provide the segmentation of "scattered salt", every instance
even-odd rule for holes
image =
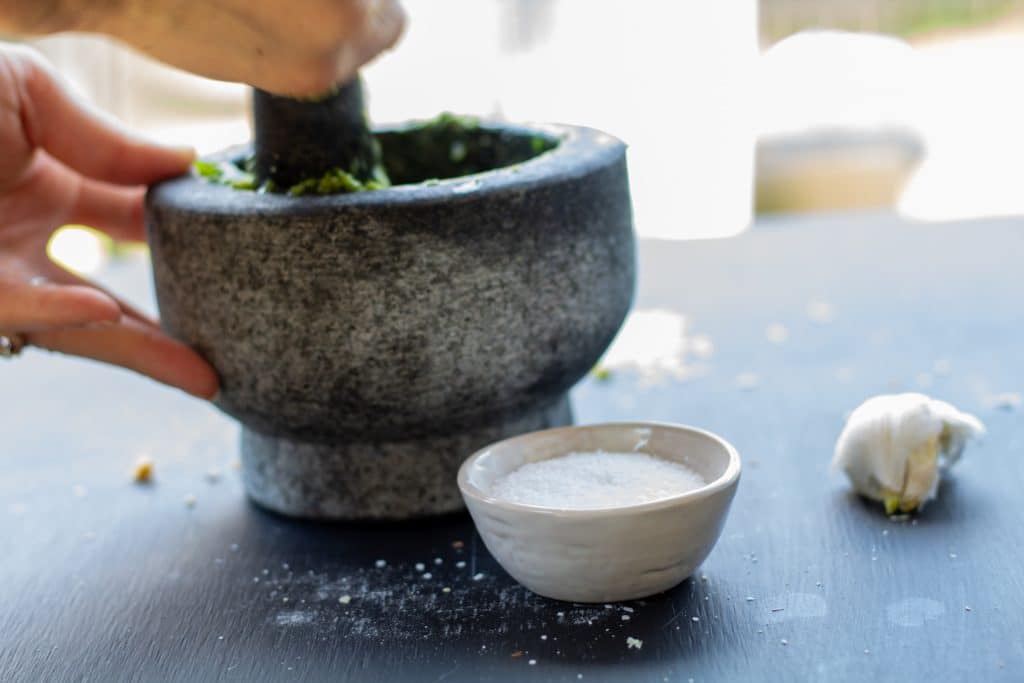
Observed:
[[[787,341],[789,334],[788,328],[783,323],[772,323],[766,330],[766,335],[769,342],[776,344],[781,344]]]
[[[694,335],[688,341],[688,347],[695,357],[702,359],[707,359],[713,356],[715,348],[713,341],[708,335]]]
[[[422,578],[426,580],[428,580],[433,578],[431,573],[427,572],[422,574]]]
[[[700,620],[698,616],[693,616],[692,618],[691,616],[691,621],[696,623],[697,622],[701,621]]]
[[[460,569],[466,567],[466,562],[464,561],[458,561],[455,566]]]
[[[701,487],[706,483],[697,473],[684,465],[641,453],[580,452],[527,464],[495,481],[490,492],[496,497],[518,503],[551,507],[586,509],[627,506],[645,503],[681,494]]]
[[[1022,397],[1020,393],[1014,392],[1004,392],[994,396],[990,399],[991,403],[997,408],[1004,410],[1014,410],[1018,408],[1022,405]]]
[[[829,302],[819,299],[814,299],[808,302],[806,309],[807,316],[813,321],[823,325],[834,321],[836,317],[836,312],[833,306]]]
[[[738,389],[744,391],[751,391],[757,388],[760,384],[760,378],[756,373],[750,372],[743,372],[736,376],[735,380],[735,384]]]
[[[622,616],[621,614],[621,620],[624,621],[628,621],[632,618],[627,614],[623,614]]]
[[[376,568],[381,569],[383,568],[387,565],[386,561],[382,559],[378,559],[375,563]]]
[[[531,658],[528,662],[528,664],[532,666],[536,665],[537,661],[538,660],[532,659]]]
[[[643,645],[643,641],[634,637],[627,637],[626,641],[627,643],[627,649],[641,649]],[[580,674],[578,677],[579,678],[583,677]]]
[[[341,595],[338,600],[340,604],[347,605],[351,602],[351,596],[347,595]]]
[[[423,572],[425,569],[425,564],[423,563],[416,563],[414,566],[415,570],[419,572]]]
[[[483,579],[485,574],[481,573],[477,573],[471,578],[475,581],[479,581]]]

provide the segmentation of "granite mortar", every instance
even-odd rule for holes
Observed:
[[[455,474],[462,460],[485,444],[526,431],[571,423],[567,391],[588,372],[614,337],[631,304],[635,285],[635,248],[624,146],[611,136],[585,127],[553,126],[530,129],[488,123],[513,135],[548,134],[561,140],[555,149],[515,166],[457,178],[353,194],[304,197],[238,191],[188,175],[155,185],[146,196],[146,216],[158,303],[165,330],[198,350],[218,371],[223,386],[215,404],[243,423],[243,474],[248,493],[259,504],[288,515],[319,519],[409,518],[461,509]],[[248,149],[232,149],[218,155],[221,160],[246,156]]]

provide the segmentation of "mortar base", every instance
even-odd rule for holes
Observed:
[[[457,470],[466,457],[488,444],[525,432],[573,424],[571,407],[566,394],[554,404],[501,423],[457,434],[400,441],[352,442],[333,444],[303,442],[261,434],[243,426],[241,444],[242,476],[249,497],[261,506],[287,516],[326,521],[406,519],[455,512],[464,507],[456,482]]]

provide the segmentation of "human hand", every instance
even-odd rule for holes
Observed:
[[[204,398],[215,395],[219,382],[213,369],[192,350],[162,333],[157,323],[109,293],[54,264],[46,254],[46,244],[56,228],[69,223],[90,225],[120,240],[144,241],[143,202],[145,184],[186,172],[195,154],[190,150],[160,147],[137,139],[114,122],[76,101],[47,64],[31,50],[0,45],[0,288],[0,332],[21,336],[31,345],[119,365]]]
[[[185,0],[124,0],[98,3],[93,0],[62,0],[44,3],[27,3],[22,0],[0,0],[0,33],[5,29],[24,34],[43,34],[64,31],[84,31],[109,34],[169,64],[210,78],[245,82],[278,95],[317,96],[354,76],[358,68],[395,44],[404,29],[405,15],[397,0]]]

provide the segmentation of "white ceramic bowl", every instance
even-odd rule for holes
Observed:
[[[554,429],[526,434],[493,444],[468,457],[460,469],[457,483],[481,537],[490,552],[512,577],[541,596],[575,602],[609,602],[641,598],[670,589],[692,574],[710,552],[718,538],[738,484],[741,467],[739,455],[729,443],[708,432],[689,427],[655,423],[616,423]],[[699,473],[709,483],[698,489],[649,503],[597,509],[570,509],[520,504],[491,496],[493,481],[525,464],[575,452],[598,452],[638,452],[682,463]]]

